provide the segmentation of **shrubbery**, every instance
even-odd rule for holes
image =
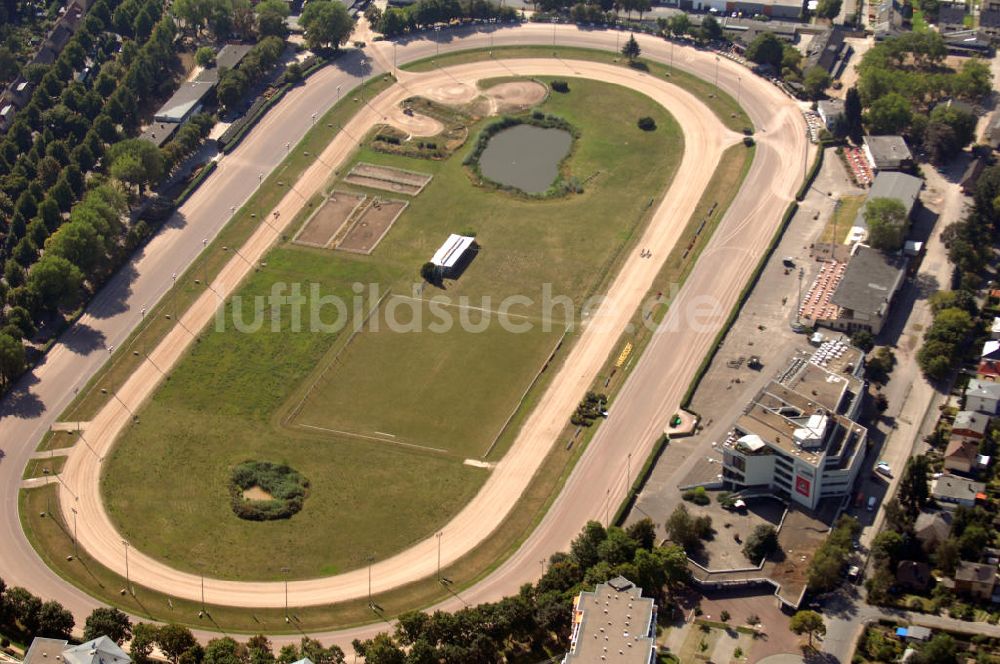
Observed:
[[[710,504],[710,499],[704,486],[699,486],[685,491],[682,495],[682,499],[693,503],[702,506]]]
[[[644,116],[639,118],[637,124],[640,129],[644,131],[652,131],[656,129],[656,125],[655,121],[652,117]]]
[[[240,518],[259,521],[289,518],[301,510],[309,484],[302,475],[287,465],[256,461],[247,461],[236,466],[232,472],[230,484],[233,511]],[[243,492],[257,486],[272,497],[268,500],[247,500]]]
[[[550,85],[551,89],[556,92],[563,93],[569,93],[569,86],[567,81],[561,80],[553,80]]]

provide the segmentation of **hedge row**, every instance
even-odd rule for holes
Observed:
[[[218,166],[218,162],[213,160],[205,164],[201,170],[175,199],[174,202],[175,207],[181,206],[194,192],[202,183]]]
[[[662,435],[653,448],[633,482],[625,499],[618,508],[612,522],[616,525],[622,525],[643,487],[648,480],[656,463],[669,443],[669,436]]]
[[[284,76],[279,80],[280,86],[276,93],[269,99],[259,95],[245,114],[231,125],[219,138],[217,142],[221,151],[227,153],[233,150],[271,107],[275,105],[295,85],[300,81],[287,82]],[[303,80],[323,67],[329,60],[320,56],[312,55],[301,63]]]
[[[708,369],[729,330],[735,321],[751,293],[787,227],[798,208],[798,203],[794,201],[789,204],[782,218],[781,222],[772,239],[756,267],[750,279],[741,292],[725,322],[713,341],[713,345],[700,364],[696,373],[683,397],[680,405],[681,409],[688,409],[694,394]]]

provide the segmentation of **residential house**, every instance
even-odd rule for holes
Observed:
[[[914,531],[917,539],[926,551],[931,551],[950,536],[953,517],[952,513],[947,511],[923,511],[918,514],[914,524]]]
[[[954,475],[946,474],[930,482],[930,495],[944,507],[949,509],[958,506],[973,507],[978,500],[985,500],[985,484]]]
[[[954,577],[956,592],[980,600],[987,601],[991,600],[996,582],[996,565],[982,564],[965,561],[961,561],[956,569]]]
[[[972,378],[967,385],[965,396],[965,406],[966,410],[987,414],[992,417],[1000,414],[1000,383]]]
[[[982,413],[969,410],[958,411],[955,417],[951,430],[951,437],[954,438],[970,440],[978,442],[983,439],[990,422],[990,417]]]
[[[817,112],[824,124],[827,130],[833,131],[836,125],[844,116],[844,101],[839,99],[832,99],[830,100],[822,100],[817,103]]]
[[[972,473],[977,467],[977,462],[979,455],[979,445],[978,441],[952,437],[949,442],[944,454],[944,469],[947,471],[953,471],[966,474]]]
[[[990,340],[1000,340],[1000,317],[994,317],[991,324],[990,333]]]
[[[919,593],[925,592],[930,588],[932,580],[931,569],[927,563],[909,560],[904,560],[899,563],[896,574],[896,582],[898,586],[906,590]]]
[[[24,657],[23,664],[131,664],[131,658],[112,640],[105,635],[75,646],[68,644],[67,640],[46,638],[35,638],[32,642]]]
[[[990,340],[985,342],[981,351],[980,360],[977,371],[980,377],[984,377],[991,380],[997,380],[1000,376],[1000,340]]]

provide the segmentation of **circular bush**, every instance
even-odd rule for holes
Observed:
[[[552,90],[556,92],[563,93],[569,93],[569,86],[567,81],[561,80],[553,80],[550,85]]]
[[[638,123],[637,122],[639,128],[644,131],[652,131],[656,129],[656,124],[654,118],[647,116],[639,118]]]
[[[301,510],[309,484],[306,478],[287,465],[256,461],[246,461],[233,468],[230,481],[232,509],[239,518],[257,521],[271,520],[289,518]],[[245,497],[244,492],[257,486],[272,497],[266,500],[253,500]]]

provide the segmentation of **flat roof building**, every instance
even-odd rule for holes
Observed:
[[[236,68],[248,53],[252,50],[253,46],[245,44],[226,44],[216,55],[215,66],[203,69],[194,80],[200,82],[218,83],[219,72],[222,68],[231,69]]]
[[[184,82],[180,87],[162,107],[155,114],[153,119],[157,122],[163,122],[182,123],[195,114],[201,109],[205,97],[214,87],[215,83],[203,81]]]
[[[825,126],[828,130],[832,131],[839,120],[844,117],[844,101],[839,99],[833,99],[829,100],[822,100],[817,103],[817,113],[823,121]]]
[[[764,493],[795,502],[808,509],[815,509],[823,498],[849,495],[863,462],[867,444],[867,429],[854,421],[861,409],[864,391],[862,352],[841,341],[825,343],[811,355],[800,353],[793,357],[787,369],[761,389],[737,420],[723,444],[723,485],[728,490]],[[857,359],[841,364],[847,371],[835,372],[821,365],[831,355],[840,360],[845,353]]]
[[[141,139],[149,141],[158,147],[161,147],[171,139],[181,125],[176,122],[154,122],[146,127],[140,136]]]
[[[442,277],[451,277],[461,273],[478,249],[474,237],[451,234],[429,261],[440,271]]]
[[[75,646],[70,646],[66,640],[46,638],[35,638],[25,655],[24,664],[58,664],[62,662],[66,664],[131,664],[131,658],[112,640],[106,636],[102,636]]]
[[[880,332],[887,318],[894,297],[905,281],[908,258],[900,255],[890,255],[860,244],[855,246],[854,252],[839,284],[831,297],[831,302],[841,309],[836,318],[822,321],[825,326],[851,333],[865,329],[874,335]]]
[[[913,157],[903,137],[896,135],[888,136],[865,136],[863,140],[863,151],[872,171],[892,171],[905,169],[913,166]]]
[[[583,591],[574,600],[570,651],[563,657],[562,664],[606,664],[612,662],[623,664],[654,664],[656,655],[656,640],[655,635],[657,610],[654,600],[642,596],[642,590],[626,578],[619,576],[596,586],[594,592]]]
[[[912,214],[923,186],[923,179],[903,173],[882,171],[877,174],[867,195],[865,203],[859,210],[855,218],[854,223],[849,235],[853,243],[862,242],[868,238],[868,227],[864,216],[868,203],[872,200],[878,198],[889,198],[899,202],[904,206],[908,219]]]
[[[930,495],[945,507],[951,509],[957,506],[973,507],[980,497],[984,497],[985,484],[957,476],[946,474],[930,482]]]

